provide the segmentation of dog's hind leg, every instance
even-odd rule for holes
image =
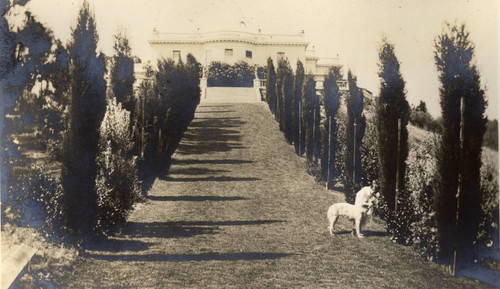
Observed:
[[[338,216],[331,214],[329,214],[328,217],[329,221],[329,225],[328,228],[330,232],[331,235],[334,235],[334,227],[338,219]]]

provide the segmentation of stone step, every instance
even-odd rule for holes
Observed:
[[[251,87],[207,87],[205,97],[202,96],[201,102],[206,102],[231,103],[249,103],[260,102],[260,96],[257,95],[255,88]]]

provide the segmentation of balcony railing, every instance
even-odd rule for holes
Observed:
[[[294,34],[271,34],[253,33],[238,31],[219,31],[211,32],[179,33],[161,33],[157,31],[154,31],[152,41],[190,41],[201,42],[223,40],[235,40],[255,42],[304,42],[304,33]]]

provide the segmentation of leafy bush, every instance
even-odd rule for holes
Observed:
[[[496,119],[488,121],[486,128],[486,131],[483,138],[483,145],[494,150],[498,151],[498,121]]]
[[[210,64],[208,71],[207,84],[209,86],[243,87],[253,87],[253,80],[255,77],[255,72],[254,67],[243,61],[238,62],[233,65],[228,64],[216,61],[215,61]]]
[[[388,230],[392,237],[393,241],[408,245],[415,245],[426,257],[433,258],[438,254],[438,236],[436,218],[436,213],[434,204],[436,188],[436,158],[435,154],[436,148],[436,141],[432,136],[427,136],[421,143],[411,146],[408,157],[406,161],[407,169],[405,178],[406,186],[406,190],[400,193],[398,200],[398,210],[394,215],[388,216]],[[381,210],[386,211],[382,205]]]
[[[481,205],[482,211],[482,217],[478,239],[482,239],[486,237],[491,238],[489,228],[493,227],[498,229],[499,198],[498,167],[498,154],[488,149],[483,149],[482,164],[480,171],[481,181],[482,201]]]
[[[367,123],[364,137],[363,138],[360,150],[361,152],[361,162],[363,170],[362,173],[362,178],[361,182],[362,186],[371,185],[372,181],[378,179],[379,165],[377,147],[377,131],[374,123],[367,120]]]
[[[52,197],[55,191],[57,186],[52,178],[44,175],[41,168],[34,165],[27,170],[16,177],[16,181],[9,186],[9,192],[7,201],[5,204],[9,209],[10,213],[8,219],[12,222],[24,227],[41,227],[44,223],[50,209]]]
[[[141,197],[141,183],[139,180],[136,164],[136,157],[132,157],[130,153],[134,146],[130,129],[129,130],[130,116],[130,112],[122,108],[121,104],[117,104],[116,99],[111,98],[108,103],[105,115],[100,127],[99,152],[97,159],[98,174],[96,179],[97,201],[99,214],[98,223],[99,230],[105,233],[109,232],[115,225],[126,220],[126,218],[133,205]]]
[[[441,130],[441,125],[439,120],[435,120],[430,114],[430,113],[413,109],[412,111],[411,109],[410,117],[409,121],[411,124],[423,129],[433,132],[440,133],[442,129]]]
[[[61,204],[62,196],[62,188],[59,182],[55,178],[45,175],[43,166],[32,165],[24,172],[16,176],[16,182],[9,186],[9,193],[7,201],[2,205],[2,209],[4,216],[4,220],[19,226],[28,227],[34,227],[38,229],[46,240],[58,242],[67,241],[67,233],[63,217]]]

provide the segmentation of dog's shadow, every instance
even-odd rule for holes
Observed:
[[[378,231],[366,231],[362,230],[361,233],[366,237],[383,237],[388,236],[390,235],[386,232]],[[353,230],[341,230],[343,231],[338,231],[334,232],[336,236],[337,235],[348,235],[353,234]]]

